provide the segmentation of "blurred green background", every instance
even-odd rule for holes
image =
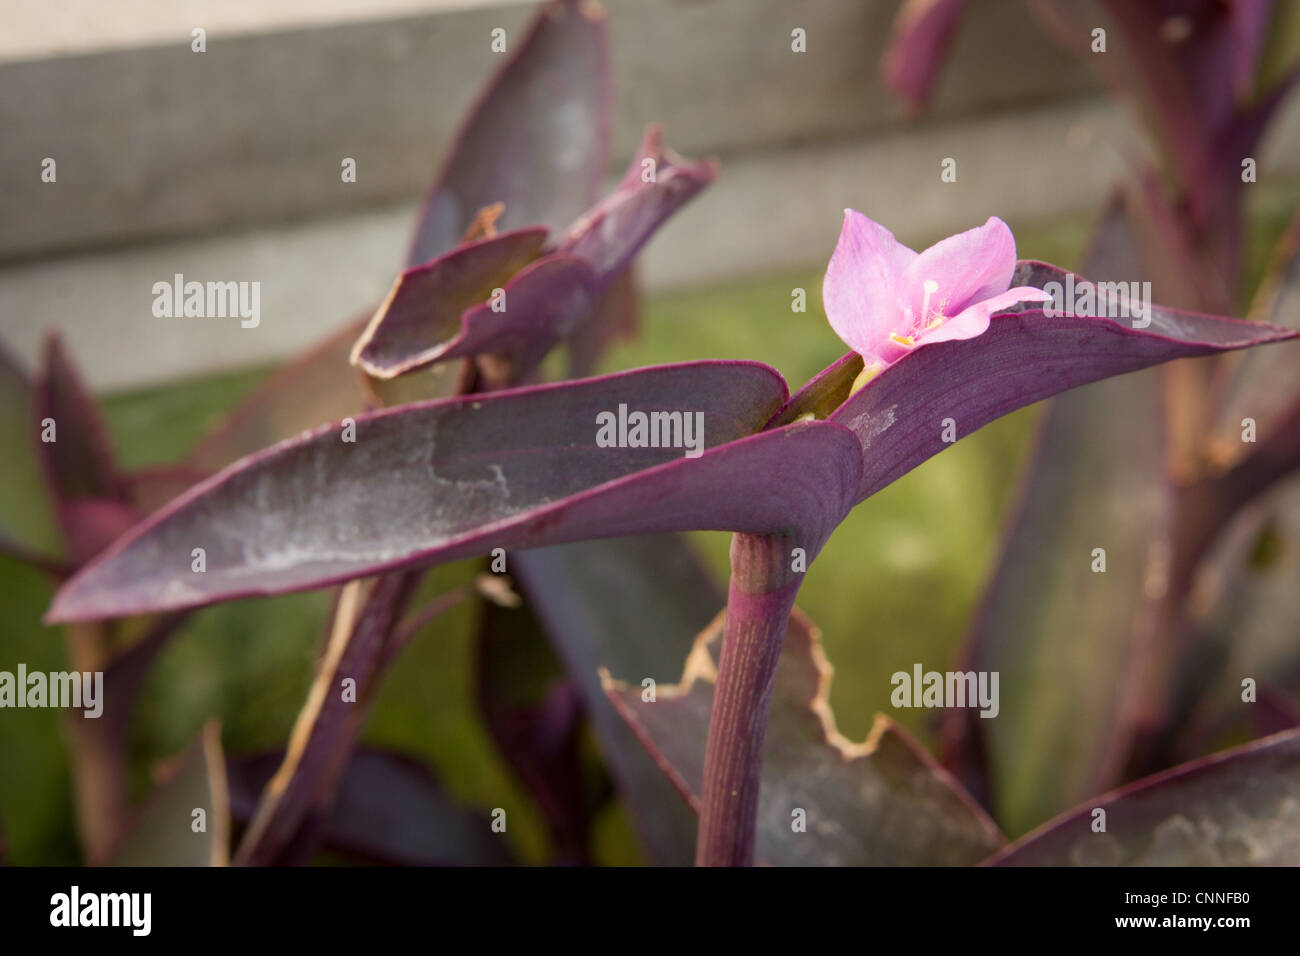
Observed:
[[[995,422],[931,460],[857,509],[831,540],[807,577],[799,603],[821,627],[835,674],[831,697],[841,731],[855,740],[866,735],[875,711],[888,709],[889,674],[917,662],[939,670],[954,662],[998,543],[1039,406]],[[147,792],[151,765],[184,749],[210,716],[221,719],[227,754],[283,746],[309,686],[329,597],[315,593],[216,606],[196,614],[167,648],[150,675],[134,719],[131,739],[135,793]],[[445,616],[414,641],[388,677],[364,739],[426,759],[452,796],[474,807],[514,806],[508,837],[521,860],[542,863],[549,853],[542,819],[494,749],[474,707],[473,609],[466,604]],[[661,295],[646,302],[640,339],[617,346],[604,360],[604,370],[723,356],[767,362],[781,371],[794,389],[845,351],[820,310],[821,266],[797,274],[763,277],[733,285]],[[12,710],[0,724],[0,815],[10,864],[79,863],[60,711]],[[260,369],[106,397],[106,406],[115,445],[128,468],[174,461],[271,371]],[[25,661],[30,669],[63,669],[64,641],[38,624],[53,589],[42,575],[0,557],[0,603],[5,609],[5,662]],[[1045,226],[1012,223],[1021,257],[1076,265],[1092,225],[1084,218]],[[641,856],[623,811],[611,806],[598,821],[595,852],[598,863],[637,863]],[[1257,215],[1251,266],[1257,271],[1286,220],[1284,202]],[[725,581],[728,537],[722,534],[695,535],[709,562]],[[932,747],[932,713],[903,709],[892,715]],[[468,581],[475,568],[456,564],[435,571],[439,585]],[[808,312],[791,312],[791,289],[808,290]]]

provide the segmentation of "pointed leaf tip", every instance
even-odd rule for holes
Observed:
[[[910,353],[887,368],[836,409],[828,420],[843,424],[857,435],[864,449],[864,476],[859,498],[865,499],[948,446],[952,439],[945,437],[941,422],[951,418],[956,437],[963,437],[1004,414],[1080,385],[1184,357],[1204,355],[1296,338],[1297,332],[1264,324],[1180,311],[1149,303],[1150,317],[1116,319],[1075,311],[1055,316],[1037,303],[993,316],[986,332],[972,339],[934,344]],[[1054,281],[1067,290],[1067,272],[1035,261],[1019,263],[1012,284],[1043,288]],[[918,428],[916,422],[930,423],[932,427]],[[1144,328],[1132,323],[1150,321]]]
[[[477,210],[501,201],[506,206],[499,228],[509,229],[540,224],[560,230],[597,199],[607,165],[613,105],[606,18],[596,3],[566,1],[544,5],[534,14],[520,39],[511,38],[509,57],[487,83],[456,134],[427,197],[412,238],[407,264],[423,263],[452,248]]]
[[[430,564],[504,547],[526,547],[572,540],[688,528],[784,528],[803,516],[822,536],[835,524],[830,515],[857,482],[856,443],[838,425],[753,435],[787,397],[779,374],[758,362],[703,362],[657,367],[581,381],[403,406],[356,417],[353,442],[336,425],[326,426],[237,462],[149,518],[63,587],[46,618],[51,621],[121,616],[138,610],[187,607],[239,597],[307,589],[410,565]],[[698,459],[681,447],[608,446],[598,438],[599,415],[624,416],[635,411],[678,413],[684,440],[686,420],[703,428]],[[806,456],[821,460],[821,471],[802,464]],[[783,473],[786,487],[768,476],[774,469]]]
[[[530,227],[463,244],[427,263],[405,270],[354,346],[350,361],[377,378],[388,379],[449,357],[470,331],[463,317],[467,310],[486,301],[510,315],[508,285],[512,277],[538,255],[549,232],[544,227]],[[497,297],[498,288],[506,291],[505,297]]]

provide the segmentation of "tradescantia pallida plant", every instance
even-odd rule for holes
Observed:
[[[998,722],[953,715],[944,722],[944,763],[1012,830],[1023,830],[1101,790],[1300,723],[1294,590],[1296,544],[1300,541],[1300,383],[1292,349],[1182,363],[1061,397],[1047,411],[1016,514],[962,655],[967,667],[1001,671],[1007,690]],[[1300,223],[1291,201],[1281,210],[1291,218],[1253,290],[1246,267],[1247,198],[1271,185],[1260,149],[1283,106],[1292,105],[1300,68],[1294,58],[1295,6],[1263,0],[1128,3],[1121,0],[1025,0],[1049,39],[1087,65],[1126,106],[1132,106],[1152,148],[1135,158],[1103,210],[1082,271],[1100,280],[1151,280],[1156,298],[1197,311],[1220,312],[1248,303],[1248,315],[1294,329],[1299,323]],[[903,4],[883,67],[887,84],[914,108],[926,103],[961,16],[979,9],[963,0]],[[1113,565],[1130,573],[1097,575],[1068,557],[1104,544]],[[1107,474],[1106,490],[1088,486],[1087,473]],[[1160,410],[1148,418],[1129,415],[1133,406]],[[1062,751],[1077,757],[1060,773]],[[1075,675],[1065,687],[1053,675]],[[1077,503],[1063,516],[1060,501]],[[1105,428],[1108,442],[1090,440]]]
[[[1141,327],[1103,315],[1121,304],[1094,287],[1092,313],[1051,297],[1048,290],[1066,288],[1067,273],[1043,263],[1017,261],[1009,229],[997,219],[917,253],[897,243],[887,229],[850,210],[826,278],[825,299],[832,324],[855,348],[791,396],[778,372],[757,362],[717,361],[658,366],[593,378],[409,403],[329,424],[235,462],[137,525],[65,584],[47,614],[51,623],[169,612],[237,598],[315,588],[382,574],[381,583],[413,569],[489,552],[628,535],[694,530],[733,531],[731,576],[700,788],[697,863],[753,863],[764,738],[782,647],[802,575],[849,510],[945,447],[945,419],[964,436],[1001,415],[1069,388],[1171,360],[1264,344],[1294,336],[1285,329],[1151,306]],[[390,339],[387,355],[398,364],[426,359],[423,339]],[[689,418],[702,425],[703,453],[687,456],[673,426]],[[617,442],[600,440],[613,415],[619,423]],[[206,556],[202,572],[192,569],[195,548]]]
[[[657,127],[649,128],[624,180],[601,199],[609,152],[612,102],[605,17],[598,5],[562,0],[541,7],[464,119],[416,220],[407,265],[388,299],[280,370],[174,466],[127,473],[115,465],[100,412],[56,338],[51,338],[44,370],[36,382],[0,351],[0,379],[13,414],[3,422],[19,448],[34,445],[64,544],[34,516],[5,513],[0,519],[0,550],[63,580],[157,506],[248,452],[317,424],[403,400],[485,391],[527,379],[550,349],[564,347],[572,374],[586,372],[609,342],[635,328],[638,298],[630,266],[637,252],[662,222],[713,180],[715,164],[685,160],[668,150]],[[358,733],[383,674],[404,644],[442,612],[476,594],[459,589],[424,600],[418,573],[340,590],[326,626],[326,651],[315,687],[325,686],[341,670],[358,682],[362,707],[341,708],[310,694],[286,753],[225,761],[210,732],[193,767],[207,767],[213,794],[228,772],[235,790],[229,811],[249,825],[234,857],[238,863],[304,860],[320,842],[323,822],[358,789],[348,782],[373,772],[399,794],[443,797],[407,763],[383,753],[356,750]],[[75,721],[73,755],[82,840],[88,861],[143,857],[133,846],[148,823],[127,805],[126,736],[134,697],[163,645],[186,621],[181,613],[79,625],[69,629],[69,644],[80,669],[104,668],[109,699],[105,721]],[[500,847],[453,852],[414,822],[405,837],[352,847],[368,857],[412,862],[503,861]],[[58,440],[32,440],[36,424],[57,421]],[[385,351],[394,341],[406,360],[399,368],[385,363]],[[494,600],[514,601],[508,589],[487,587]],[[212,858],[231,855],[223,843]]]
[[[212,731],[172,790],[230,791],[231,815],[249,823],[231,857],[239,863],[295,862],[321,843],[356,847],[363,831],[371,853],[398,862],[463,861],[427,836],[430,800],[412,807],[395,839],[340,824],[339,811],[366,807],[358,798],[428,792],[401,762],[357,745],[359,730],[384,674],[415,631],[470,592],[421,597],[425,568],[458,558],[569,541],[510,554],[511,571],[572,675],[526,715],[533,736],[512,739],[500,706],[485,707],[494,738],[548,807],[563,797],[568,767],[550,744],[573,736],[573,712],[587,708],[623,795],[646,809],[644,766],[665,776],[700,818],[699,862],[979,863],[1005,842],[987,814],[906,734],[883,718],[863,745],[839,737],[825,701],[829,670],[812,624],[792,604],[809,564],[847,511],[947,445],[1001,414],[1066,388],[1183,356],[1208,355],[1283,338],[1282,330],[1155,307],[1145,328],[1084,309],[1058,310],[1043,291],[1065,274],[1041,263],[1018,263],[1009,231],[998,219],[916,254],[862,215],[848,212],[823,291],[829,320],[852,350],[791,396],[775,371],[753,362],[689,363],[527,388],[548,349],[568,348],[571,374],[585,375],[603,344],[630,324],[626,262],[657,223],[712,179],[712,166],[674,158],[651,132],[614,193],[598,201],[608,119],[603,24],[589,3],[548,6],[469,115],[422,212],[406,267],[385,302],[285,370],[202,443],[184,467],[136,481],[141,501],[70,564],[87,566],[59,595],[50,615],[84,631],[151,609],[164,625],[206,603],[338,584],[318,674],[285,753],[225,762]],[[700,633],[681,684],[647,705],[619,643],[687,640],[721,605],[674,536],[605,537],[700,528],[736,531],[728,608]],[[1213,821],[1220,784],[1271,761],[1292,767],[1293,742],[1281,740],[1102,801],[1161,812],[1183,781],[1209,789],[1203,813]],[[1002,863],[1071,859],[1077,826],[1069,818],[1043,836],[999,853]],[[113,688],[143,668],[167,630],[153,630],[105,681]],[[634,732],[620,740],[598,710],[606,694]],[[485,640],[480,652],[486,662],[514,653],[510,640]],[[479,840],[473,862],[504,862],[499,844]],[[340,703],[339,677],[356,679],[359,703]],[[791,808],[805,809],[810,832],[792,833]],[[201,476],[203,480],[150,518],[144,515]],[[634,595],[617,627],[607,606]],[[575,829],[561,811],[550,821],[558,835]],[[1124,413],[1143,422],[1154,405],[1135,404]],[[459,820],[435,793],[438,820]],[[228,848],[214,835],[210,859],[224,860]],[[129,843],[116,859],[142,859]],[[135,829],[147,834],[156,804]],[[560,159],[583,155],[580,171]]]

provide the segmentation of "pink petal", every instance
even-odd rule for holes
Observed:
[[[998,217],[990,217],[984,225],[944,239],[923,251],[909,266],[904,280],[908,295],[907,305],[922,319],[923,290],[926,280],[936,281],[938,288],[931,298],[930,308],[944,306],[944,314],[957,315],[969,306],[1006,290],[1010,284],[1016,264],[1015,242],[1009,227]]]
[[[1013,288],[999,294],[975,303],[921,338],[924,344],[973,338],[987,330],[992,315],[1025,301],[1049,301],[1051,297],[1042,290],[1034,287],[1023,286]]]
[[[861,213],[846,209],[842,231],[826,272],[823,287],[823,304],[832,328],[849,347],[863,355],[873,354],[879,344],[903,325],[898,292],[903,273],[917,257],[917,253],[897,241],[893,234]]]

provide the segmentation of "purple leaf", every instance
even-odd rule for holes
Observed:
[[[976,734],[988,761],[988,797],[996,817],[1010,833],[1019,833],[1114,781],[1116,747],[1126,746],[1122,694],[1143,630],[1150,630],[1148,591],[1168,554],[1167,537],[1171,503],[1162,476],[1163,429],[1158,409],[1160,378],[1146,373],[1088,386],[1055,398],[1040,425],[1035,454],[993,578],[982,599],[962,669],[1001,673],[1001,710],[996,720],[982,720],[972,711],[955,718],[966,732]],[[1104,549],[1105,573],[1097,573],[1098,548]]]
[[[374,573],[486,553],[496,547],[514,548],[667,530],[712,529],[797,534],[812,557],[841,518],[857,481],[859,448],[844,428],[814,421],[752,435],[785,400],[785,384],[771,368],[753,362],[704,362],[652,368],[594,379],[407,406],[358,417],[353,444],[331,425],[248,458],[192,490],[118,541],[110,553],[65,585],[49,615],[50,621],[108,616],[316,587]],[[701,457],[684,457],[682,448],[597,447],[597,415],[683,411],[682,421],[703,422]],[[206,571],[192,571],[195,548],[204,548]]]
[[[497,287],[505,287],[509,279],[540,252],[548,231],[534,227],[505,233],[479,241],[460,245],[427,263],[405,269],[355,345],[351,361],[377,377],[388,379],[455,354],[473,354],[454,350],[473,328],[461,315],[472,306],[487,301]],[[510,304],[507,292],[507,315]]]
[[[953,420],[957,438],[967,435],[1003,414],[1074,387],[1181,357],[1211,354],[1296,337],[1294,332],[1262,324],[1177,311],[1150,304],[1150,327],[1137,330],[1116,320],[1070,313],[1052,318],[1041,307],[994,316],[987,331],[974,339],[933,344],[920,348],[891,365],[840,406],[828,419],[853,431],[864,445],[864,473],[858,500],[865,499],[945,448],[943,420]],[[1041,263],[1021,262],[1011,284],[1042,287],[1049,282],[1065,282],[1065,271]]]
[[[892,38],[882,61],[882,73],[887,85],[915,111],[927,104],[968,0],[905,0],[894,21]]]
[[[298,717],[285,758],[262,797],[239,846],[235,861],[242,865],[270,865],[282,861],[289,854],[305,854],[311,846],[314,824],[328,812],[343,770],[360,733],[378,685],[397,648],[389,646],[393,632],[418,583],[417,575],[399,574],[380,577],[367,591],[359,581],[344,589],[338,600],[325,650],[308,698]],[[347,701],[340,690],[344,679],[354,680],[355,698]],[[306,822],[308,833],[299,833]]]
[[[552,840],[553,864],[582,865],[590,863],[590,831],[604,794],[595,792],[596,774],[585,758],[586,722],[580,692],[558,669],[536,619],[524,608],[502,606],[486,599],[480,603],[476,645],[477,705],[500,753],[527,788],[547,821]]]
[[[580,334],[572,336],[567,341],[569,357],[567,377],[571,379],[589,377],[595,373],[598,360],[611,345],[621,339],[630,339],[636,336],[640,323],[640,293],[635,267],[629,266],[610,285],[594,308],[590,319],[582,325]]]
[[[150,513],[173,499],[195,484],[207,477],[212,472],[187,464],[147,468],[127,474],[131,505],[142,515]]]
[[[1242,866],[1300,866],[1300,802],[1294,797],[1300,786],[1300,732],[1297,728],[1165,772],[1096,798],[1039,828],[987,862],[996,866]],[[1095,810],[1106,811],[1106,832],[1094,832]]]
[[[576,0],[558,0],[543,7],[532,20],[523,38],[509,39],[514,51],[485,89],[461,127],[428,196],[413,237],[408,266],[426,262],[454,247],[479,209],[501,201],[505,206],[501,229],[540,225],[559,231],[597,198],[608,160],[607,152],[612,111],[605,15],[596,5]]]
[[[1198,566],[1194,590],[1197,600],[1190,605],[1179,638],[1179,661],[1172,698],[1176,706],[1168,721],[1170,754],[1180,760],[1202,755],[1217,744],[1257,735],[1260,710],[1280,712],[1300,706],[1300,652],[1290,623],[1300,620],[1300,591],[1294,584],[1300,577],[1300,485],[1291,480],[1242,510]],[[1248,676],[1258,680],[1258,703],[1242,703],[1242,680]],[[1269,696],[1267,681],[1276,689]]]
[[[322,340],[307,352],[282,367],[238,406],[198,443],[188,458],[189,465],[205,473],[213,472],[240,458],[327,421],[337,421],[366,408],[367,394],[361,383],[362,376],[350,372],[348,361],[353,344],[365,327],[366,317],[357,317],[344,328]]]
[[[0,541],[0,552],[51,567],[60,565],[61,537],[47,480],[40,444],[40,429],[35,390],[22,366],[0,343],[0,442],[8,451],[5,467],[0,473]]]
[[[1170,20],[1173,10],[1167,15],[1162,3],[1138,5],[1107,1],[1080,3],[1076,0],[1035,0],[1033,7],[1061,45],[1086,61],[1110,87],[1137,100],[1145,118],[1169,156],[1175,157],[1184,171],[1184,184],[1202,184],[1207,181],[1206,156],[1212,125],[1197,107],[1197,97],[1190,84],[1197,81],[1196,69],[1184,70],[1192,62],[1160,35],[1161,24]],[[1092,53],[1093,28],[1105,29],[1108,45],[1105,55]],[[1223,100],[1216,90],[1209,90],[1211,102]],[[1180,26],[1191,27],[1187,18],[1181,18]],[[1220,89],[1225,93],[1229,84],[1220,82]]]
[[[649,128],[636,158],[619,186],[554,240],[546,257],[522,269],[539,252],[546,234],[544,229],[525,229],[458,247],[426,264],[404,272],[357,345],[352,360],[376,377],[390,378],[431,363],[452,358],[491,354],[508,365],[502,379],[517,381],[526,376],[561,339],[582,339],[586,325],[596,318],[596,304],[662,222],[713,180],[716,171],[712,163],[687,161],[664,148],[659,128]],[[501,300],[487,301],[495,288],[504,290]]]
[[[554,239],[556,251],[583,258],[599,276],[603,287],[622,271],[659,226],[716,177],[717,167],[713,161],[687,160],[665,147],[660,127],[652,126],[646,130],[636,155],[616,189]]]
[[[60,518],[65,528],[64,535],[69,564],[74,567],[81,567],[138,522],[141,516],[133,507],[118,500],[101,498],[78,498],[63,502],[60,507]]]
[[[1035,450],[1022,479],[1019,500],[1005,533],[996,568],[981,600],[963,656],[962,670],[995,671],[1003,675],[1000,715],[989,721],[970,711],[953,711],[945,722],[946,760],[1010,833],[1019,833],[1113,782],[1115,752],[1131,728],[1121,713],[1122,690],[1143,628],[1150,630],[1148,581],[1167,551],[1171,502],[1164,474],[1165,435],[1160,407],[1162,379],[1153,371],[1077,388],[1053,399],[1039,424]],[[1125,204],[1116,194],[1103,217],[1086,260],[1088,273],[1116,281],[1141,261]],[[1097,547],[1105,549],[1106,573],[1095,572]],[[1064,766],[1060,754],[1073,754]]]
[[[1190,565],[1199,559],[1236,512],[1276,483],[1300,469],[1300,394],[1279,421],[1271,422],[1270,432],[1255,445],[1252,453],[1221,473],[1203,477],[1180,488],[1182,499],[1182,514],[1178,529],[1178,544],[1186,554],[1185,561]]]
[[[1274,0],[1229,0],[1230,31],[1234,38],[1230,71],[1234,91],[1238,98],[1245,98],[1250,95],[1255,84],[1260,61],[1266,49],[1270,28],[1276,13]]]
[[[766,734],[759,811],[757,860],[778,865],[958,865],[976,863],[1003,842],[994,825],[929,756],[886,717],[879,715],[869,738],[858,744],[838,733],[829,706],[830,666],[822,650],[819,630],[797,609],[789,624],[777,669],[771,716]],[[606,691],[649,751],[692,806],[699,807],[705,748],[725,614],[719,614],[697,639],[679,684],[657,683],[654,702],[643,699],[642,674],[630,673],[626,684],[602,672]]]
[[[1220,391],[1211,451],[1216,463],[1221,467],[1236,463],[1259,446],[1243,441],[1246,418],[1254,423],[1256,441],[1262,441],[1282,425],[1291,406],[1300,400],[1300,362],[1293,346],[1280,349],[1253,350],[1236,357],[1225,372]],[[1300,214],[1296,214],[1273,253],[1270,270],[1260,286],[1251,308],[1251,316],[1278,326],[1300,330]]]
[[[52,422],[54,440],[38,442],[55,501],[69,563],[77,567],[91,559],[134,523],[136,516],[130,504],[130,484],[117,470],[103,415],[57,336],[51,334],[46,341],[45,369],[36,389],[37,412],[44,432],[44,422]]]
[[[326,422],[337,421],[369,408],[449,396],[457,386],[459,370],[453,363],[388,381],[373,380],[348,364],[354,344],[375,312],[372,308],[279,369],[245,399],[195,446],[184,465],[156,475],[131,476],[138,501],[145,511],[152,510],[192,484],[240,458]],[[169,495],[168,490],[187,468],[195,476]]]
[[[125,486],[117,471],[105,421],[95,399],[90,395],[58,336],[50,335],[46,341],[44,371],[37,386],[38,412],[41,419],[52,418],[56,426],[56,440],[41,443],[50,479],[60,502],[82,498],[123,499]]]
[[[617,674],[650,676],[665,682],[675,678],[692,645],[692,639],[715,615],[726,599],[685,539],[676,535],[648,535],[534,549],[510,555],[510,568],[582,695],[601,754],[629,811],[647,857],[659,865],[690,865],[694,857],[697,821],[606,697],[598,674],[602,665]]]
[[[857,352],[849,352],[818,373],[793,395],[766,427],[770,428],[790,423],[810,415],[816,419],[829,418],[844,402],[858,376],[863,372],[864,364],[863,358]]]
[[[1084,4],[1074,0],[1035,0],[1033,6],[1063,45],[1085,59],[1115,90],[1135,99],[1178,174],[1196,218],[1220,228],[1224,224],[1206,216],[1229,194],[1239,194],[1240,176],[1225,175],[1220,162],[1230,156],[1233,168],[1251,151],[1246,142],[1258,135],[1262,124],[1251,134],[1242,122],[1242,104],[1249,101],[1272,7],[1262,0],[1234,0],[1189,3],[1185,0],[1133,3],[1120,0]],[[1108,29],[1109,46],[1104,56],[1091,52],[1092,28],[1099,26]]]
[[[994,317],[987,332],[973,339],[927,345],[898,360],[822,422],[801,422],[745,439],[783,403],[784,383],[766,366],[721,362],[665,366],[575,383],[516,390],[492,398],[433,401],[360,417],[356,442],[329,426],[250,458],[195,489],[115,544],[112,553],[64,586],[48,616],[51,621],[201,605],[217,600],[316,587],[387,570],[485,553],[493,547],[526,547],[600,537],[688,529],[792,534],[812,558],[848,509],[840,494],[862,460],[857,498],[865,498],[943,448],[944,417],[965,434],[1004,413],[1070,387],[1175,358],[1291,338],[1292,331],[1151,307],[1149,331],[1126,328],[1113,320],[1030,311]],[[684,422],[701,417],[707,450],[698,461],[669,448],[598,448],[594,425],[617,410],[682,412]],[[1012,282],[1032,285],[1066,279],[1056,267],[1025,262]],[[205,549],[204,573],[190,573],[195,548]],[[377,508],[370,496],[379,473],[387,486]]]
[[[1241,177],[1242,159],[1253,154],[1258,148],[1270,124],[1300,79],[1300,66],[1293,66],[1259,98],[1235,109],[1229,120],[1221,125],[1212,144],[1211,160],[1214,170],[1234,192],[1239,192],[1243,181]],[[1202,206],[1206,205],[1203,197],[1193,197]]]
[[[1234,295],[1221,301],[1234,305],[1241,280],[1242,258],[1245,246],[1243,158],[1258,155],[1259,147],[1279,109],[1300,80],[1300,66],[1297,66],[1257,101],[1238,107],[1216,133],[1209,150],[1210,183],[1188,190],[1185,199],[1199,238],[1208,250],[1208,255],[1224,276],[1223,285]]]
[[[348,763],[340,784],[338,796],[323,823],[321,837],[324,847],[368,863],[408,866],[442,866],[507,865],[513,862],[504,839],[492,833],[487,816],[467,810],[454,802],[424,765],[399,754],[365,746],[357,750]],[[233,759],[229,766],[232,817],[246,823],[254,813],[258,796],[284,759],[279,752]]]
[[[483,355],[492,370],[494,379],[514,384],[525,379],[560,341],[569,337],[592,312],[597,296],[597,277],[583,260],[563,255],[549,255],[527,266],[504,286],[504,310],[497,311],[491,302],[483,302],[466,310],[461,317],[461,332],[437,350],[433,361]]]

